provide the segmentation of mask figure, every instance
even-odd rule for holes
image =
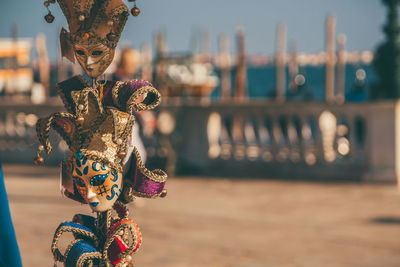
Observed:
[[[122,175],[114,169],[110,168],[103,164],[86,158],[81,152],[77,152],[75,156],[75,161],[73,164],[73,181],[74,185],[81,196],[89,205],[92,210],[98,212],[102,212],[111,209],[115,202],[118,198],[122,191]]]
[[[89,77],[96,78],[104,73],[113,60],[116,47],[129,14],[129,10],[121,0],[104,0],[100,1],[86,0],[79,1],[73,0],[57,0],[67,20],[70,32],[62,28],[60,36],[60,40],[62,56],[64,56],[72,62],[75,62],[75,58]]]
[[[60,112],[39,120],[37,124],[37,132],[40,143],[39,153],[45,152],[49,154],[52,149],[49,139],[49,130],[53,129],[58,132],[68,145],[70,149],[68,160],[62,163],[62,191],[65,196],[84,204],[88,204],[91,210],[97,213],[97,218],[85,215],[76,215],[72,222],[61,223],[54,237],[52,249],[55,259],[65,263],[66,267],[78,266],[82,267],[91,264],[98,266],[122,266],[126,263],[131,263],[133,254],[139,248],[141,241],[141,235],[138,227],[132,220],[128,219],[128,208],[124,205],[132,201],[136,197],[155,198],[165,196],[166,192],[164,188],[167,177],[166,173],[161,170],[148,170],[143,164],[137,149],[131,146],[129,140],[133,139],[132,128],[135,122],[134,112],[151,109],[157,106],[160,101],[160,94],[150,83],[143,81],[120,82],[110,81],[103,84],[104,96],[102,100],[98,94],[99,88],[92,88],[82,77],[78,76],[58,84],[59,93],[64,102],[67,112]],[[73,232],[76,238],[63,255],[58,248],[58,241],[64,232]],[[40,159],[36,162],[42,162],[43,158],[38,153]],[[81,240],[82,230],[85,238]],[[114,104],[117,100],[118,106]]]
[[[160,103],[160,94],[149,82],[136,80],[127,82],[107,81],[99,85],[95,81],[108,67],[113,60],[115,49],[130,11],[121,0],[57,0],[68,22],[69,30],[61,29],[60,40],[62,55],[73,61],[77,60],[89,77],[93,78],[94,82],[90,84],[81,76],[76,76],[57,84],[59,94],[67,112],[59,112],[38,120],[36,129],[40,143],[35,163],[40,165],[45,159],[39,154],[44,152],[50,154],[52,147],[49,141],[49,132],[52,128],[62,137],[69,147],[70,152],[67,160],[62,162],[61,177],[62,193],[70,199],[89,205],[90,209],[96,213],[96,217],[79,214],[75,215],[72,221],[60,224],[55,233],[51,248],[55,261],[63,262],[65,267],[104,266],[132,266],[133,254],[139,249],[141,242],[141,234],[136,224],[128,218],[128,209],[126,205],[137,197],[154,198],[166,196],[165,183],[168,175],[161,170],[148,170],[143,164],[137,149],[131,146],[132,128],[135,122],[134,112],[152,109]],[[58,247],[58,241],[64,232],[72,232],[74,239],[63,253]],[[46,20],[50,23],[54,18],[49,11]],[[47,0],[44,5],[47,7],[56,0]],[[133,14],[138,14],[135,4]]]
[[[82,44],[76,44],[74,49],[75,53],[75,57],[84,70],[86,74],[90,77],[95,78],[103,74],[113,60],[115,50],[108,47],[100,43],[101,44],[90,44],[86,45]]]

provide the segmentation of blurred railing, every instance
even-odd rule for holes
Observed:
[[[48,116],[52,113],[65,110],[59,98],[53,98],[44,104],[33,104],[27,99],[17,99],[10,97],[3,97],[0,101],[0,158],[3,163],[24,164],[33,164],[33,158],[36,156],[37,148],[39,144],[36,133],[36,123],[39,118]],[[53,165],[57,165],[66,153],[67,149],[66,143],[60,142],[60,138],[53,132],[51,131],[50,137],[53,147],[52,157],[46,157],[46,164]]]
[[[178,135],[172,140],[177,140],[175,146],[177,157],[177,172],[209,175],[234,176],[249,176],[300,179],[331,179],[381,181],[396,182],[396,166],[399,151],[395,133],[396,111],[399,103],[392,102],[348,104],[337,106],[320,103],[280,103],[264,101],[225,103],[218,102],[208,103],[194,102],[181,105],[170,102],[164,105],[160,112],[171,114],[170,118],[176,118],[174,134]]]
[[[163,155],[170,158],[168,168],[178,174],[192,174],[222,176],[264,177],[300,179],[334,179],[396,182],[400,153],[400,127],[399,102],[389,102],[347,104],[338,106],[321,103],[306,103],[294,102],[281,104],[267,101],[231,102],[187,101],[183,102],[172,99],[166,99],[155,112],[158,118],[158,131],[153,137],[158,145],[149,148],[149,158],[158,149],[164,151]],[[0,156],[3,162],[12,163],[32,163],[38,144],[35,129],[35,124],[38,117],[44,117],[64,108],[58,99],[42,105],[33,105],[27,102],[16,105],[4,99],[0,103]],[[51,137],[54,149],[51,157],[46,157],[46,164],[56,164],[67,155],[67,146],[53,133]]]

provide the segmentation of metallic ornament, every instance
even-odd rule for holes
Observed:
[[[118,157],[123,158],[126,156],[126,152],[125,151],[121,151],[118,153]]]
[[[78,117],[76,120],[77,123],[81,125],[84,123],[85,119],[82,117]]]
[[[140,13],[141,12],[139,8],[135,5],[131,10],[131,14],[136,17],[137,17]]]
[[[89,33],[85,33],[82,38],[84,40],[88,40],[90,36]]]
[[[47,23],[52,23],[53,22],[55,18],[51,13],[50,11],[45,17],[44,17]]]
[[[79,15],[78,20],[80,21],[84,21],[85,20],[85,16],[83,15]]]
[[[38,166],[44,163],[44,159],[45,158],[41,157],[38,153],[34,160],[34,164]]]
[[[161,193],[160,197],[163,198],[167,196],[167,189],[163,189],[162,193]]]

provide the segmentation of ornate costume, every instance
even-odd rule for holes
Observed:
[[[72,0],[57,0],[68,21],[70,32],[62,29],[60,39],[63,55],[72,61],[76,58],[88,76],[94,80],[92,84],[87,83],[82,76],[76,76],[57,85],[58,91],[67,111],[55,113],[48,117],[40,119],[37,124],[37,132],[40,143],[39,151],[34,163],[41,164],[44,160],[39,153],[44,152],[50,154],[52,148],[48,139],[50,128],[54,129],[68,144],[70,151],[68,159],[62,163],[62,191],[64,195],[76,201],[87,204],[97,213],[97,218],[79,214],[74,216],[72,222],[64,222],[57,228],[51,248],[56,261],[63,262],[65,266],[131,266],[133,253],[137,251],[141,242],[141,236],[138,226],[128,218],[128,210],[125,205],[136,197],[155,198],[167,195],[164,187],[167,177],[166,173],[161,170],[149,171],[143,164],[138,151],[132,144],[132,128],[135,122],[134,112],[152,109],[160,103],[160,94],[149,82],[137,80],[125,82],[113,81],[96,81],[97,77],[104,72],[114,57],[114,51],[130,11],[121,0],[84,1]],[[72,232],[75,238],[64,253],[58,248],[58,241],[64,232]],[[139,14],[135,10],[136,4],[132,10],[132,15]],[[51,1],[46,1],[44,6],[48,7]]]

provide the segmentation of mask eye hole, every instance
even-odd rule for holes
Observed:
[[[85,55],[84,51],[82,50],[76,50],[76,53],[79,55]]]
[[[101,178],[97,177],[93,177],[90,181],[91,185],[94,186],[99,186],[103,184],[105,180]]]
[[[90,180],[90,184],[93,186],[99,186],[103,184],[104,182],[108,177],[110,173],[111,172],[109,172],[105,174],[101,174],[93,176]]]
[[[98,56],[103,54],[103,51],[99,50],[94,51],[92,52],[92,56]]]
[[[86,186],[82,179],[77,177],[73,177],[74,182],[77,186],[81,187],[85,187]]]

